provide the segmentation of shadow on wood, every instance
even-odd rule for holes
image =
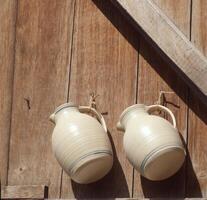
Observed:
[[[85,185],[76,183],[73,181],[71,181],[72,185],[73,192],[76,199],[99,198],[116,198],[129,197],[130,195],[128,188],[127,182],[124,174],[116,154],[115,148],[110,133],[108,133],[111,142],[114,155],[114,163],[112,168],[110,172],[104,178],[97,182],[90,184]]]
[[[140,40],[141,40],[142,48],[138,49],[140,54],[141,54],[159,75],[168,85],[190,108],[206,125],[207,123],[207,104],[203,104],[205,103],[199,98],[198,97],[197,92],[200,92],[199,91],[192,93],[189,89],[187,85],[183,80],[176,72],[174,69],[176,68],[169,64],[170,61],[168,62],[150,45],[148,41],[141,37]],[[193,96],[193,101],[192,99]],[[171,104],[173,103],[172,101]]]
[[[142,186],[144,195],[149,198],[156,197],[175,197],[179,198],[190,197],[202,197],[201,189],[197,178],[192,165],[188,150],[187,151],[187,155],[185,163],[178,173],[174,176],[170,178],[165,181],[159,182],[155,182],[149,181],[141,177]],[[141,44],[139,52],[146,60],[168,85],[185,103],[185,104],[189,106],[203,122],[207,123],[207,109],[200,99],[196,98],[196,101],[191,99],[190,93],[188,87],[185,82],[181,79],[169,64],[169,63],[162,59],[158,52],[143,38],[141,38]],[[178,189],[181,185],[182,181],[184,185],[183,189]],[[192,185],[190,193],[189,190],[189,185]],[[174,102],[167,102],[171,104],[174,104]]]
[[[189,154],[188,149],[187,152],[186,160],[179,172],[177,173],[173,176],[163,181],[150,181],[143,177],[141,177],[141,182],[144,195],[147,198],[168,198],[173,195],[169,195],[168,191],[169,190],[167,189],[173,185],[178,185],[175,187],[179,187],[179,180],[180,178],[184,178],[182,173],[185,173],[185,171],[188,171],[188,175],[189,173],[191,177],[191,183],[192,187],[190,192],[188,192],[188,196],[187,197],[184,190],[183,192],[183,196],[179,196],[181,195],[175,191],[175,193],[173,196],[173,198],[182,198],[184,199],[186,197],[194,198],[194,197],[198,198],[202,197],[201,189],[195,173],[193,169],[191,160]],[[159,190],[162,190],[162,192],[159,192]],[[161,196],[160,196],[161,193],[163,195]],[[157,194],[159,194],[159,195],[158,197]],[[188,180],[187,178],[186,181]]]
[[[112,0],[113,3],[118,7],[120,11],[139,32],[145,39],[149,41],[152,46],[156,48],[157,52],[170,64],[177,73],[190,87],[205,104],[207,99],[206,92],[206,84],[205,80],[206,76],[206,68],[207,62],[205,58],[189,41],[171,22],[162,12],[151,0],[147,1],[140,0],[136,5],[136,1],[125,3],[121,0]],[[136,7],[137,13],[134,9],[133,4]],[[139,14],[144,11],[143,15]],[[193,53],[191,55],[191,49]]]
[[[198,180],[194,171],[193,168],[190,156],[187,147],[186,149],[186,153],[187,153],[185,162],[179,171],[173,176],[165,180],[161,181],[151,181],[143,177],[141,177],[141,183],[143,192],[145,197],[148,198],[176,198],[183,199],[186,197],[194,198],[195,197],[199,198],[202,197],[201,189]],[[192,186],[191,191],[187,193],[186,190],[186,185],[188,181],[187,171],[190,178],[190,182]],[[182,136],[180,135],[183,142],[184,144],[185,142]],[[184,188],[182,183],[183,185],[182,179],[186,179],[184,181]],[[178,188],[183,187],[181,191]]]
[[[188,176],[186,181],[188,185],[188,191],[186,191],[186,197],[193,198],[201,198],[202,196],[202,194],[199,182],[197,178],[194,170],[193,167],[191,160],[190,155],[187,149],[186,165],[187,169],[186,171],[188,171]],[[189,186],[190,183],[190,188]],[[191,181],[188,181],[189,180]]]
[[[136,30],[132,24],[130,28],[134,30],[136,37],[134,37],[128,33],[127,27],[123,25],[118,24],[117,21],[122,21],[122,24],[129,24],[127,21],[116,7],[112,5],[108,6],[109,2],[105,2],[98,0],[92,0],[95,4],[102,12],[105,16],[116,28],[125,38],[143,57],[152,67],[159,75],[168,85],[192,110],[206,125],[207,123],[207,103],[204,103],[207,99],[200,91],[196,89],[196,86],[191,83],[191,90],[190,90],[187,84],[191,81],[189,80],[186,81],[187,78],[178,68],[159,48],[155,46],[150,38],[146,37],[141,30]],[[141,177],[141,179],[143,190],[145,197],[156,197],[156,194],[162,194],[162,197],[169,196],[170,187],[175,186],[170,192],[173,193],[173,197],[178,197],[182,198],[186,196],[189,197],[202,197],[202,195],[199,183],[193,168],[189,153],[188,153],[185,164],[183,166],[177,174],[169,179],[161,183],[151,182]],[[177,195],[176,190],[179,186],[179,181],[184,180],[184,186],[182,190]],[[118,20],[115,21],[113,17],[111,17],[112,12],[116,13]],[[186,193],[188,185],[190,185],[191,191]],[[161,190],[160,192],[156,192],[156,190]],[[138,44],[142,44],[141,48]],[[189,99],[193,96],[193,100]],[[193,91],[193,95],[192,96],[191,91]]]
[[[108,1],[104,2],[99,0],[92,0],[95,4],[102,12],[107,18],[117,29],[125,38],[147,61],[154,69],[164,80],[174,91],[186,104],[188,104],[187,99],[184,93],[177,84],[181,82],[187,89],[188,87],[186,83],[187,78],[169,58],[157,47],[155,45],[152,40],[143,33],[141,29],[135,29],[133,25],[129,23],[129,22],[117,8],[113,4]],[[192,80],[187,80],[191,87],[191,89],[199,102],[204,106],[203,111],[207,113],[207,99],[205,95],[201,93],[191,81]],[[191,109],[207,124],[207,117],[203,117],[203,114],[196,109],[190,104]],[[146,44],[148,46],[144,50],[139,48],[139,40]],[[137,36],[137,38],[133,37],[135,35],[130,35],[128,31],[129,25],[131,30],[133,30]],[[112,13],[116,13],[118,20],[116,20],[112,17]],[[122,22],[121,25],[116,22],[118,21]],[[148,57],[149,54],[154,56]],[[123,25],[126,23],[127,27]],[[174,81],[178,79],[180,81]]]
[[[185,162],[183,166],[176,175],[174,175],[174,176],[162,181],[151,181],[143,177],[141,177],[141,184],[143,193],[145,198],[169,198],[173,196],[173,199],[174,198],[183,198],[184,196],[185,191],[181,191],[184,193],[182,195],[180,192],[179,190],[177,194],[175,190],[174,192],[175,192],[172,196],[170,189],[171,191],[171,187],[175,188],[180,186],[179,185],[181,182],[181,188],[182,186],[182,182],[178,181],[182,178],[184,178],[183,175],[185,168],[186,163]]]
[[[137,32],[128,22],[124,17],[124,16],[120,14],[119,10],[109,1],[96,0],[92,0],[94,3],[101,11],[105,16],[114,26],[123,36],[137,51],[139,47],[139,37],[140,37],[137,33]],[[137,38],[135,37],[137,34]],[[113,48],[112,46],[111,48]]]

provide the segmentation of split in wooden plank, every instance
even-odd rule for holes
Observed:
[[[206,104],[207,86],[207,59],[188,39],[172,22],[158,7],[152,0],[112,0],[113,3],[118,6],[123,13],[130,19],[135,26],[137,28],[143,33],[146,38],[150,40],[155,47],[160,50],[161,55],[167,55],[163,56],[175,67],[173,69],[183,78],[196,93]]]
[[[16,8],[16,0],[12,1],[8,0],[0,0],[0,114],[0,171],[0,180],[2,185],[6,185],[7,181],[8,167],[9,141],[10,135],[10,130],[12,103],[13,78],[14,64],[15,42]]]
[[[20,185],[18,186],[2,186],[1,189],[1,199],[42,199],[47,198],[47,193],[48,189],[47,186],[41,185],[27,185],[29,186],[24,185]]]

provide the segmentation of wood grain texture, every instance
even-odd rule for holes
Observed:
[[[3,185],[7,184],[7,171],[9,167],[8,184],[17,186],[2,187],[2,191],[20,191],[11,194],[27,195],[31,194],[28,186],[19,186],[22,185],[41,184],[49,186],[49,198],[109,198],[124,197],[147,198],[156,197],[195,197],[199,199],[207,196],[207,178],[206,174],[207,158],[207,135],[207,108],[194,93],[188,94],[188,88],[152,46],[147,39],[141,38],[120,13],[107,1],[95,0],[91,1],[77,0],[43,0],[20,0],[0,0],[0,112],[0,178]],[[89,92],[97,92],[100,96],[97,100],[98,108],[103,112],[109,112],[105,116],[114,148],[115,158],[113,169],[105,178],[96,183],[85,186],[73,183],[56,162],[51,149],[51,134],[54,127],[47,119],[56,106],[68,100],[68,88],[69,90],[69,100],[84,105],[88,103]],[[177,175],[163,182],[151,182],[141,178],[136,171],[133,178],[133,170],[126,158],[122,145],[123,133],[116,131],[116,123],[123,109],[136,102],[140,103],[151,104],[156,101],[160,90],[175,92],[165,95],[166,99],[165,105],[171,109],[177,118],[178,128],[184,139],[188,139],[189,154],[186,164]],[[190,0],[153,0],[154,4],[162,10],[187,38],[191,37],[193,44],[207,56],[207,27],[206,18],[207,2],[203,0],[192,0],[192,31],[190,35]],[[158,40],[165,36],[170,36],[161,26],[157,26]],[[35,186],[32,194],[43,196],[43,186]],[[179,50],[175,53],[176,59],[180,58],[183,54]],[[11,112],[12,112],[10,149],[9,153],[10,125]],[[142,9],[141,18],[146,13]],[[190,109],[188,114],[187,105],[188,101]],[[8,152],[9,156],[9,166],[7,166]],[[153,13],[147,13],[149,18]],[[73,71],[70,75],[70,65]],[[76,20],[73,29],[73,20]],[[70,80],[70,88],[67,87]],[[132,2],[136,0],[123,1]],[[138,49],[140,53],[137,58]],[[187,56],[193,55],[190,52]]]
[[[204,103],[206,103],[207,87],[207,60],[192,44],[188,39],[169,19],[156,5],[152,0],[131,0],[127,1],[123,0],[114,0],[115,4],[118,4],[122,11],[132,20],[134,25],[141,31],[141,33],[145,32],[145,36],[153,42],[154,46],[161,50],[159,54],[166,55],[164,58],[170,62],[173,68],[189,85],[192,90],[197,93]]]
[[[187,169],[188,181],[186,192],[186,197],[207,197],[207,137],[207,107],[201,102],[199,100],[196,95],[190,93],[189,99],[190,103],[189,104],[190,108],[189,117],[189,139],[188,146],[192,164],[190,162]],[[203,52],[206,57],[207,55],[207,15],[206,11],[207,7],[207,2],[202,0],[194,0],[192,6],[192,22],[191,39],[195,46]],[[197,181],[193,181],[194,178]],[[192,175],[192,171],[194,172]]]
[[[12,121],[10,147],[8,185],[48,185],[50,189],[49,192],[49,197],[58,198],[60,193],[61,169],[54,157],[52,153],[51,144],[51,136],[54,125],[48,121],[49,116],[54,110],[56,106],[67,100],[70,56],[74,1],[61,0],[53,1],[48,0],[44,1],[40,0],[23,0],[18,2],[18,9],[16,33],[16,49],[15,62],[14,85],[13,100]]]
[[[0,58],[0,114],[0,171],[0,181],[2,185],[5,185],[7,181],[7,176],[9,144],[10,133],[11,111],[12,99],[13,77],[14,56],[15,34],[16,10],[16,1],[0,0]]]
[[[3,199],[44,199],[46,197],[45,194],[47,190],[46,186],[42,185],[36,185],[26,186],[23,185],[19,186],[3,186],[1,189],[1,195],[0,197]]]
[[[109,1],[84,1],[80,0],[76,2],[76,10],[73,49],[70,87],[69,94],[69,100],[77,103],[81,105],[87,105],[89,102],[89,95],[92,91],[100,95],[97,99],[97,108],[103,112],[109,112],[105,116],[114,152],[114,164],[110,173],[101,180],[93,184],[85,185],[80,185],[73,182],[65,175],[63,176],[62,193],[61,198],[72,198],[72,194],[76,198],[103,198],[128,197],[132,195],[132,167],[127,160],[122,146],[123,133],[116,131],[116,124],[121,113],[126,107],[135,103],[136,94],[137,68],[137,53],[131,43],[138,44],[138,39],[124,18],[117,15],[117,10],[113,7]],[[125,35],[134,40],[129,42],[125,38],[119,31],[123,31]]]
[[[190,37],[190,16],[191,12],[190,8],[191,0],[187,0],[181,1],[177,0],[173,1],[169,0],[152,0],[172,22],[173,23],[181,30],[184,35],[188,38]]]
[[[165,98],[164,105],[171,109],[176,117],[177,125],[178,129],[182,136],[185,141],[187,138],[187,105],[184,103],[187,99],[187,87],[182,81],[169,66],[163,59],[147,41],[143,37],[140,41],[139,59],[138,96],[138,103],[143,103],[149,105],[154,104],[158,100],[159,92],[162,91],[170,92],[165,94]],[[180,197],[180,198],[185,196],[185,164],[178,173],[174,176],[164,181],[156,182],[150,181],[142,177],[135,170],[134,187],[134,193],[133,197],[163,198],[171,197],[172,198]],[[180,27],[182,27],[186,35],[188,35],[190,23],[186,23],[190,21],[190,1],[187,0],[183,1],[168,1],[156,0],[155,2],[160,8],[164,10],[169,17]],[[184,9],[175,9],[178,7],[182,7]],[[168,118],[166,115],[161,115],[164,117]],[[161,34],[160,37],[164,37]],[[181,26],[185,25],[185,27]]]

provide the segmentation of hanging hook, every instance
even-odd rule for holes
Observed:
[[[95,92],[91,92],[90,95],[89,106],[92,108],[96,109],[97,105],[96,107],[96,98],[100,95],[93,93]]]
[[[166,102],[165,94],[174,94],[174,92],[166,91],[161,91],[160,90],[158,100],[154,103],[156,104],[161,105],[165,106],[164,105]],[[158,114],[161,114],[161,112],[160,110]]]
[[[158,102],[157,100],[155,104],[161,105],[165,105],[164,104],[166,101],[165,94],[174,94],[174,92],[166,91],[160,91],[159,93]]]
[[[90,94],[89,107],[93,108],[97,110],[96,99],[96,98],[100,96],[99,94],[94,94],[96,93],[92,92]],[[102,115],[106,115],[109,113],[107,112],[101,112]]]

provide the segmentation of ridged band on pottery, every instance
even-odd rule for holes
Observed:
[[[179,141],[179,144],[183,145],[182,144],[180,137],[176,130],[171,134],[167,134],[164,132],[163,132],[156,134],[150,135],[150,137],[146,135],[139,135],[136,132],[136,128],[135,130],[127,130],[124,136],[124,143],[126,142],[132,145],[132,144],[136,145],[133,147],[136,148],[136,149],[146,145],[147,144],[152,141],[152,143],[153,141],[156,145],[157,141],[160,141],[164,143],[164,144],[170,140],[177,141]],[[134,137],[132,141],[130,137],[126,137],[129,135],[134,135]],[[140,130],[138,129],[137,129],[138,132]],[[130,148],[132,147],[130,146],[128,147]],[[130,133],[127,132],[130,131]],[[127,149],[127,146],[125,146],[126,147]]]
[[[97,135],[90,135],[86,133],[88,132],[84,132],[86,136],[77,138],[77,139],[72,137],[68,138],[69,137],[64,138],[63,136],[63,140],[59,142],[55,140],[56,137],[53,138],[53,148],[58,154],[58,152],[63,155],[66,154],[67,157],[71,157],[69,158],[72,159],[76,157],[76,156],[88,151],[88,150],[100,148],[109,149],[111,150],[110,144],[108,140],[105,136],[101,134]],[[70,145],[68,148],[68,144],[70,141]]]
[[[56,158],[64,170],[76,181],[80,183],[88,183],[96,180],[104,175],[111,169],[113,162],[113,154],[110,141],[107,134],[106,130],[107,130],[104,119],[97,111],[93,111],[88,107],[81,106],[81,114],[78,107],[72,103],[67,103],[58,107],[52,115],[50,119],[56,123],[53,133],[52,138],[52,147]],[[84,111],[93,113],[98,117],[99,121],[87,114],[83,113]],[[94,166],[98,168],[93,170]]]
[[[167,108],[163,106],[159,105],[146,106],[142,104],[138,104],[129,107],[121,114],[119,123],[117,125],[118,129],[125,130],[124,139],[123,138],[124,147],[127,157],[131,164],[143,175],[148,178],[152,180],[159,180],[170,175],[176,171],[182,164],[184,160],[185,156],[185,149],[176,127],[176,123],[175,118],[172,112]],[[149,114],[156,109],[166,111],[171,117],[173,122],[172,124],[164,118],[154,115]],[[175,157],[177,163],[171,163]],[[144,171],[146,167],[146,175]]]
[[[183,151],[184,153],[185,154],[186,154],[185,149],[180,146],[172,145],[163,145],[161,146],[160,146],[154,149],[146,155],[146,156],[142,162],[140,168],[140,173],[144,175],[145,174],[144,170],[147,162],[153,155],[163,150],[173,148],[179,149]]]
[[[72,170],[72,172],[70,176],[72,179],[79,183],[89,183],[99,179],[103,177],[111,170],[113,162],[113,156],[105,153],[101,153],[97,154],[93,154],[86,159],[84,159],[80,160],[77,164]],[[91,171],[92,169],[92,173],[91,175],[88,173],[87,172]]]
[[[91,160],[90,158],[94,156],[95,155],[103,156],[101,155],[107,156],[105,155],[113,157],[113,155],[111,151],[107,150],[95,150],[97,151],[90,152],[78,158],[77,160],[73,161],[68,169],[68,171],[70,175],[74,174],[77,169],[83,164],[85,163],[83,162],[87,162]],[[80,164],[81,161],[81,165]]]
[[[73,161],[78,159],[79,157],[91,152],[92,151],[100,150],[109,151],[112,153],[110,142],[105,132],[101,133],[99,129],[98,128],[95,132],[89,129],[86,131],[82,131],[83,135],[82,137],[77,138],[70,133],[70,137],[69,138],[67,133],[66,131],[66,136],[64,138],[64,133],[62,133],[61,141],[59,136],[56,137],[56,133],[54,131],[53,138],[53,148],[57,158],[61,164],[61,165],[69,167]],[[68,144],[70,144],[70,147],[68,147]]]
[[[173,135],[169,135],[163,134],[158,136],[160,136],[161,137],[156,136],[156,135],[147,140],[142,142],[142,144],[138,145],[136,145],[136,140],[132,140],[133,144],[128,142],[125,142],[125,139],[124,141],[124,145],[127,156],[130,162],[137,170],[141,172],[140,169],[143,161],[150,153],[151,152],[158,148],[158,149],[163,147],[164,146],[177,146],[183,149],[182,141],[181,140],[177,140],[177,137],[173,137]],[[136,149],[136,152],[143,152],[141,153],[130,153],[133,151],[129,150],[131,149]],[[159,138],[163,141],[158,142],[159,146],[157,146],[157,140],[159,140]],[[129,145],[130,147],[130,149],[129,149]]]

